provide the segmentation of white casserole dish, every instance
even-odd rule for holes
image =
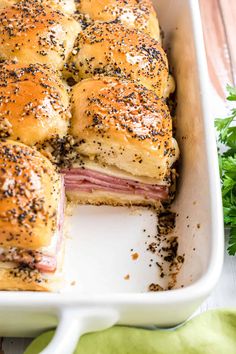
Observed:
[[[67,285],[60,294],[13,292],[0,292],[0,336],[34,336],[59,324],[54,339],[43,353],[71,354],[80,335],[87,332],[106,328],[117,323],[127,325],[143,325],[174,326],[186,320],[209,294],[218,280],[223,262],[223,231],[222,212],[218,164],[213,122],[208,109],[210,103],[207,71],[198,1],[194,0],[154,0],[160,23],[164,31],[166,47],[170,48],[169,59],[172,65],[177,85],[177,139],[180,145],[181,157],[180,177],[177,196],[172,209],[179,214],[175,231],[179,241],[179,254],[185,254],[185,261],[177,277],[177,282],[173,290],[161,292],[147,292],[148,283],[159,283],[157,267],[149,267],[150,255],[146,250],[147,235],[154,236],[156,231],[156,219],[152,212],[147,210],[88,206],[74,208],[73,214],[69,219],[69,236],[65,260],[66,267]],[[136,261],[131,259],[132,249],[140,255]],[[131,275],[129,280],[123,279],[127,274]]]

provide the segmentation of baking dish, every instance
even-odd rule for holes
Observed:
[[[58,326],[55,336],[43,353],[71,354],[80,335],[90,331],[100,330],[116,324],[144,326],[153,325],[164,327],[176,325],[186,320],[209,294],[218,280],[223,262],[223,229],[221,199],[217,154],[213,124],[209,109],[210,102],[207,71],[198,1],[194,0],[154,0],[160,22],[165,34],[165,46],[169,49],[169,57],[177,84],[177,138],[181,151],[180,177],[177,196],[172,208],[178,214],[175,232],[179,242],[179,254],[184,255],[185,260],[178,274],[174,289],[160,292],[147,292],[148,284],[161,282],[157,268],[150,263],[152,256],[146,251],[147,243],[155,236],[157,219],[153,212],[146,209],[135,209],[83,206],[73,207],[67,219],[68,225],[68,237],[65,258],[65,272],[67,281],[62,292],[53,294],[24,292],[0,292],[0,336],[34,336],[45,330]],[[139,256],[135,259],[132,256],[133,252]]]

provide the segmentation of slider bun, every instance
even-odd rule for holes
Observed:
[[[42,5],[39,1],[30,0],[18,2],[10,7],[0,10],[0,58],[6,60],[15,59],[20,63],[26,65],[28,64],[39,63],[51,65],[57,69],[61,69],[73,47],[74,42],[80,29],[80,25],[72,18],[55,9],[47,5]]]
[[[56,281],[54,278],[54,274],[47,276],[45,276],[37,271],[26,268],[21,268],[16,266],[13,268],[9,268],[1,267],[2,264],[5,265],[2,262],[0,265],[0,290],[21,291],[51,291],[56,290],[59,286],[60,280]]]
[[[160,211],[163,207],[160,200],[155,200],[150,198],[146,199],[146,198],[138,195],[130,194],[115,193],[101,190],[95,191],[95,190],[91,193],[79,191],[71,191],[67,190],[66,195],[69,201],[78,204],[88,204],[100,206],[100,205],[123,206],[151,206],[156,209]]]
[[[173,90],[173,87],[169,87],[168,82],[169,77],[167,56],[158,42],[147,35],[138,31],[129,29],[117,23],[96,23],[87,27],[79,36],[74,49],[69,59],[66,75],[71,76],[77,81],[100,74],[123,77],[137,81],[147,88],[153,90],[159,97],[166,96]]]
[[[75,5],[74,0],[29,0],[36,3],[37,2],[43,4],[47,4],[66,13],[71,14],[74,12],[75,12]],[[4,8],[9,7],[23,0],[1,0],[0,3],[0,8]]]
[[[78,3],[77,8],[79,12],[85,14],[89,15],[90,19],[97,21],[105,22],[109,22],[117,20],[126,26],[130,28],[135,28],[150,35],[153,38],[160,41],[160,32],[159,25],[154,8],[152,4],[151,0],[144,0],[140,1],[134,0],[80,0]]]
[[[163,180],[169,169],[178,156],[178,147],[176,142],[172,137],[172,120],[168,108],[163,99],[159,99],[153,92],[136,83],[115,78],[109,77],[98,77],[85,80],[74,86],[72,92],[72,112],[71,133],[78,143],[78,152],[93,159],[97,159],[101,163],[109,165],[114,165],[122,170],[137,176],[146,176]]]
[[[0,141],[0,235],[0,247],[17,247],[36,250],[42,247],[46,247],[51,243],[51,239],[54,233],[57,228],[58,208],[61,190],[61,179],[51,162],[34,149],[20,143],[8,140],[4,141]]]
[[[68,122],[70,117],[69,106],[69,97],[65,86],[59,78],[57,73],[45,65],[35,64],[25,66],[12,62],[0,63],[0,137],[9,137],[13,140],[19,140],[28,145],[43,144],[44,141],[56,138],[63,138],[67,132]]]

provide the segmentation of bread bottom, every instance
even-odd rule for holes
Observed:
[[[59,290],[62,276],[58,272],[50,274],[45,274],[29,268],[23,268],[16,265],[11,268],[2,268],[0,265],[0,290],[13,291],[40,291],[49,292],[54,291],[54,292]]]
[[[21,291],[53,291],[51,282],[48,277],[46,279],[43,274],[32,270],[28,268],[21,268],[16,266],[13,268],[0,268],[0,290]]]
[[[74,191],[70,191],[66,190],[66,195],[69,201],[81,204],[101,205],[122,206],[148,206],[153,208],[157,210],[162,210],[163,208],[161,201],[157,200],[143,198],[139,195],[131,195],[114,193],[103,191],[95,191],[91,193],[84,192],[78,191],[72,190]]]
[[[65,243],[63,239],[60,250],[57,256],[57,270],[54,272],[43,273],[34,268],[34,270],[26,266],[21,265],[13,262],[0,262],[0,290],[13,291],[33,291],[54,292],[58,292],[62,286],[63,276],[63,263],[64,259]]]

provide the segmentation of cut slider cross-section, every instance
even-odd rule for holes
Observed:
[[[162,201],[170,199],[171,175],[171,169],[179,154],[178,145],[172,135],[172,119],[164,100],[157,97],[153,92],[134,82],[111,77],[97,77],[85,80],[74,86],[72,96],[72,112],[71,133],[76,142],[76,147],[79,158],[71,167],[64,170],[65,176],[65,185],[69,199],[83,203],[121,205],[149,205],[159,208]]]
[[[51,162],[38,152],[23,144],[8,140],[0,142],[0,290],[26,290],[49,291],[58,289],[61,278],[61,272],[63,253],[63,185],[61,176],[57,173]]]

